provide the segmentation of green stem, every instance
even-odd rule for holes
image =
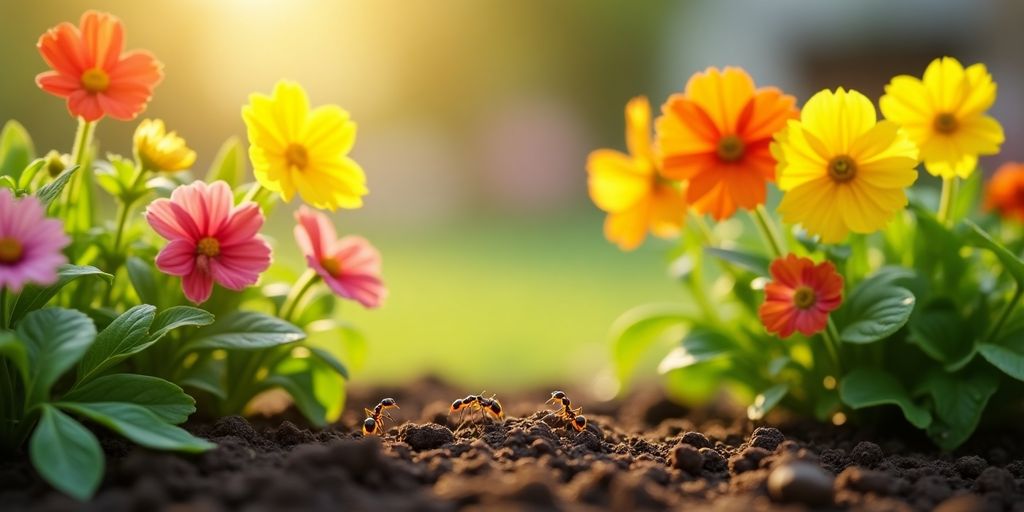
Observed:
[[[304,296],[312,286],[319,282],[320,278],[315,270],[308,268],[305,272],[298,280],[291,290],[281,307],[279,317],[284,320],[291,321],[296,309]]]
[[[73,163],[80,166],[84,164],[88,148],[92,141],[96,121],[87,121],[83,118],[79,118],[79,125],[77,131],[74,145],[71,156]]]
[[[123,233],[127,223],[127,219],[130,214],[135,199],[123,201],[119,206],[119,211],[117,223],[117,227],[113,247],[113,252],[117,253],[120,249],[121,242],[123,237]],[[137,170],[129,191],[133,194],[136,189],[145,176],[147,171],[139,165],[135,166]]]
[[[6,330],[9,326],[9,322],[7,308],[8,310],[8,294],[7,290],[5,285],[5,287],[0,287],[0,330]]]
[[[774,222],[763,205],[759,205],[750,213],[758,227],[761,234],[769,248],[775,258],[782,258],[785,254],[785,244],[782,239]]]
[[[1014,294],[1010,301],[1000,315],[996,323],[986,338],[990,342],[994,342],[998,334],[1014,309],[1015,309],[1024,294],[1024,289],[1020,285],[1016,285]]]
[[[259,203],[263,195],[268,192],[261,184],[257,182],[250,188],[246,195],[242,198],[241,203],[248,201]]]
[[[943,178],[939,208],[937,214],[937,220],[944,225],[948,225],[951,219],[952,209],[958,189],[959,180],[955,177]]]
[[[829,317],[826,329],[822,333],[825,343],[826,348],[828,351],[832,360],[836,373],[836,377],[842,375],[842,366],[840,361],[839,350],[840,336],[833,320]]]

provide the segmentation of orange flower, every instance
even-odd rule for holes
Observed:
[[[1010,162],[999,167],[987,185],[985,195],[985,208],[997,212],[1005,218],[1012,218],[1024,223],[1024,164],[1020,163]]]
[[[635,97],[626,106],[626,136],[629,155],[609,149],[599,149],[590,154],[587,165],[589,192],[594,203],[602,210],[608,213],[604,227],[606,238],[625,250],[632,250],[642,243],[648,230],[657,236],[668,237],[678,233],[685,219],[685,203],[677,186],[661,177],[656,167],[657,161],[651,146],[650,126],[651,122],[650,107],[647,97]]]
[[[842,301],[843,279],[830,261],[816,264],[811,260],[790,254],[771,263],[770,272],[773,280],[765,286],[765,302],[759,307],[759,316],[768,331],[777,334],[782,338],[786,338],[798,331],[807,336],[820,332],[826,328],[829,313],[839,307]]]
[[[673,94],[662,107],[662,115],[656,122],[657,141],[661,151],[663,173],[668,178],[688,181],[687,199],[696,212],[710,214],[717,220],[728,218],[739,208],[752,209],[765,202],[767,182],[774,181],[776,162],[769,149],[772,136],[784,127],[787,120],[797,117],[794,98],[773,87],[756,89],[752,78],[743,69],[728,67],[721,71],[713,67],[690,78],[683,94]]]
[[[143,111],[152,94],[153,88],[162,80],[162,64],[146,51],[123,52],[124,32],[122,22],[111,14],[88,11],[82,15],[79,28],[65,21],[40,36],[37,46],[43,58],[52,69],[36,76],[37,85],[46,92],[66,99],[69,112],[88,121],[96,121],[107,115],[120,120],[131,120]]]

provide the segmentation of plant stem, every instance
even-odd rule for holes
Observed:
[[[245,203],[243,202],[249,201],[258,203],[262,195],[268,191],[258,182],[253,184],[253,185],[247,193],[242,199],[240,203]]]
[[[77,204],[74,200],[77,195],[79,184],[83,179],[81,173],[86,172],[84,166],[89,147],[92,141],[96,122],[92,121],[87,121],[83,118],[79,118],[79,124],[76,132],[74,144],[72,149],[71,158],[74,165],[78,165],[79,169],[72,177],[67,189],[67,197],[68,199],[65,203],[65,219],[70,219],[72,210],[73,211]]]
[[[839,351],[840,336],[832,318],[829,317],[826,329],[822,333],[825,343],[826,348],[832,358],[837,377],[842,374],[842,368],[840,360]]]
[[[951,220],[952,209],[958,189],[959,180],[955,177],[943,178],[939,208],[937,214],[937,220],[944,225],[948,225]]]
[[[1010,301],[1000,315],[1000,316],[990,332],[985,338],[990,342],[994,342],[998,334],[1014,309],[1015,309],[1024,294],[1024,289],[1020,285],[1016,285],[1014,294]]]
[[[9,328],[8,312],[7,314],[8,304],[8,294],[6,286],[0,288],[0,331]]]
[[[315,270],[308,268],[292,288],[281,307],[279,314],[280,318],[286,321],[291,321],[297,307],[308,290],[321,279]]]
[[[785,252],[785,244],[782,239],[774,222],[763,205],[759,205],[750,213],[758,227],[761,234],[769,248],[775,258],[780,258],[784,256]]]

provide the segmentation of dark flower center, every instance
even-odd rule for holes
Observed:
[[[290,143],[285,150],[285,158],[289,166],[295,167],[301,170],[304,170],[308,164],[308,153],[306,149],[303,145],[295,143]]]
[[[6,237],[0,239],[0,264],[13,264],[18,263],[23,255],[23,246],[20,241],[14,238]]]
[[[719,140],[717,150],[717,154],[720,159],[726,162],[734,162],[742,158],[744,154],[745,147],[743,140],[739,137],[735,135],[726,135]]]
[[[933,125],[936,132],[946,135],[954,133],[959,128],[959,123],[956,117],[950,113],[940,113],[934,118]]]
[[[81,84],[88,92],[93,93],[103,92],[107,90],[110,81],[108,75],[103,69],[97,68],[92,68],[83,72],[80,80]]]
[[[828,171],[829,175],[835,182],[842,183],[852,180],[856,175],[857,169],[857,165],[853,159],[845,155],[841,155],[833,158],[828,165]]]
[[[212,237],[204,237],[197,244],[196,250],[197,254],[203,255],[211,258],[219,255],[220,249],[219,241]]]
[[[793,303],[798,309],[805,310],[815,305],[816,301],[816,295],[813,289],[807,286],[801,286],[795,290],[793,297]]]
[[[333,277],[338,277],[341,273],[342,268],[341,264],[337,259],[333,258],[323,258],[320,262],[321,266]]]

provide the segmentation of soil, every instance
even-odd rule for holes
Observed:
[[[446,413],[452,399],[465,394],[431,379],[407,387],[350,392],[349,410],[341,423],[322,430],[305,429],[292,413],[252,421],[235,416],[186,425],[190,430],[219,444],[214,451],[194,456],[149,452],[110,435],[102,437],[108,459],[104,485],[91,503],[80,504],[48,488],[32,471],[26,459],[0,461],[0,510],[195,511],[365,510],[369,511],[538,510],[928,510],[951,511],[1024,510],[1024,449],[1019,432],[985,432],[955,454],[941,454],[914,432],[878,431],[787,422],[769,426],[751,424],[730,410],[686,410],[654,394],[637,394],[625,402],[586,406],[587,428],[578,433],[543,407],[547,392],[503,401],[509,416],[503,423],[475,420],[459,428]],[[359,431],[362,405],[370,406],[390,395],[401,405],[384,436],[363,438]]]

